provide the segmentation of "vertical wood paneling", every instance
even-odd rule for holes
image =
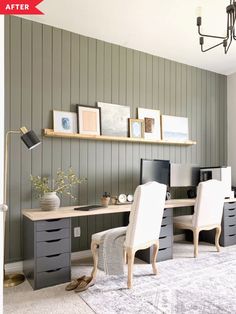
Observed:
[[[52,127],[52,110],[76,111],[76,104],[95,106],[97,101],[112,102],[130,106],[132,119],[136,117],[136,109],[140,107],[158,109],[164,114],[169,114],[189,117],[190,139],[197,139],[197,145],[192,147],[167,146],[130,143],[98,142],[94,141],[42,138],[42,145],[31,153],[26,150],[17,136],[11,137],[10,156],[9,196],[10,216],[6,223],[7,243],[10,235],[11,251],[7,250],[7,260],[21,260],[21,218],[20,209],[24,207],[38,207],[38,202],[31,194],[30,174],[52,176],[59,167],[65,170],[70,166],[82,177],[87,177],[87,182],[73,189],[78,204],[99,203],[102,192],[107,191],[113,195],[133,193],[140,180],[140,158],[169,159],[173,162],[184,163],[195,163],[205,166],[222,164],[226,163],[226,77],[130,49],[107,43],[15,17],[6,17],[6,130],[17,129],[23,124],[34,129],[41,136],[41,129]],[[123,215],[106,215],[72,220],[72,227],[81,226],[81,238],[72,238],[73,251],[88,249],[92,233],[122,224]],[[63,198],[62,205],[74,204],[69,198]],[[183,191],[175,190],[176,196],[184,196]]]

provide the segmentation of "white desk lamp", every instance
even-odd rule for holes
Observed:
[[[20,139],[24,142],[28,149],[32,149],[39,145],[41,143],[39,139],[33,130],[29,131],[25,128],[27,127],[22,127],[18,130],[14,131],[9,131],[6,133],[5,142],[5,152],[4,173],[4,195],[2,209],[4,213],[4,248],[5,246],[5,229],[6,213],[8,209],[8,206],[6,205],[7,199],[7,189],[8,169],[8,156],[9,136],[12,134],[22,134]],[[25,280],[25,278],[23,274],[13,274],[5,275],[5,262],[4,265],[4,287],[12,287],[17,285],[21,283]]]

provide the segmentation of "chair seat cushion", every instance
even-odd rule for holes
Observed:
[[[99,244],[102,237],[104,235],[111,230],[121,230],[125,228],[125,229],[128,227],[117,227],[119,228],[114,228],[99,232],[92,235],[92,241],[97,243],[98,244]]]
[[[179,225],[183,225],[187,227],[193,227],[193,223],[192,222],[193,216],[191,215],[181,215],[183,216],[178,216],[173,218],[173,220],[174,224]]]

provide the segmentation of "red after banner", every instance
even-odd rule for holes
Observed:
[[[19,14],[26,15],[41,15],[45,14],[35,7],[44,0],[0,0],[0,14],[9,15],[14,14],[21,15]]]

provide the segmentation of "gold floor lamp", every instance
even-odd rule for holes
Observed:
[[[8,156],[9,140],[9,136],[12,134],[21,134],[21,139],[25,144],[29,150],[33,149],[41,143],[39,139],[33,130],[27,131],[26,127],[22,127],[18,130],[14,131],[9,131],[6,133],[5,142],[5,151],[4,172],[4,196],[3,200],[4,222],[4,248],[5,246],[5,227],[6,215],[8,208],[7,203],[6,205],[7,199],[7,190],[8,168]],[[6,275],[5,272],[5,261],[4,263],[4,287],[12,287],[17,285],[21,283],[25,280],[25,278],[23,274],[12,274]],[[4,251],[4,258],[5,256],[5,249]]]

